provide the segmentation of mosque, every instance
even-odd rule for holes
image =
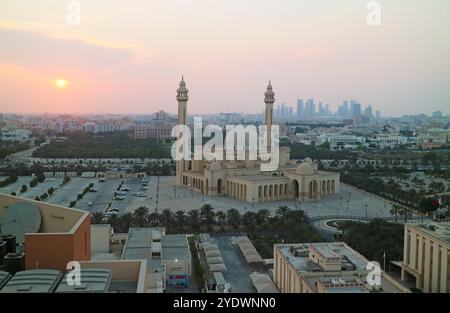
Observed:
[[[236,160],[230,161],[186,160],[176,161],[176,185],[185,187],[209,196],[225,196],[249,203],[267,202],[281,200],[295,199],[299,201],[318,200],[327,195],[339,193],[340,183],[339,173],[318,170],[318,163],[307,157],[300,165],[296,160],[290,160],[290,147],[279,147],[279,166],[275,171],[262,172],[260,168],[261,160]],[[188,91],[183,77],[177,90],[178,112],[178,123],[186,126],[187,116]],[[265,95],[265,123],[269,130],[272,125],[273,117],[273,107],[275,100],[275,94],[269,81]]]

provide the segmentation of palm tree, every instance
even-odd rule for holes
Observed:
[[[412,210],[408,207],[401,207],[401,209],[399,213],[400,216],[404,216],[405,220],[405,223],[407,223],[407,218],[412,215]]]
[[[278,217],[284,221],[284,223],[287,223],[287,219],[290,211],[292,211],[286,206],[280,206],[275,212]]]
[[[133,214],[129,212],[126,213],[119,217],[120,223],[120,230],[123,232],[128,232],[129,228],[132,226],[133,220]]]
[[[216,213],[216,217],[220,226],[223,226],[225,224],[226,220],[226,215],[223,211],[219,211]]]
[[[149,209],[146,207],[142,206],[138,208],[133,212],[133,217],[136,225],[138,225],[138,227],[143,227],[147,224],[149,215]]]
[[[155,227],[160,226],[161,218],[160,214],[157,213],[157,212],[153,212],[149,214],[148,219],[149,222],[152,227]]]
[[[396,204],[394,204],[391,209],[390,212],[390,214],[395,216],[395,221],[397,224],[398,220],[398,216],[401,212],[402,211],[402,207]]]
[[[185,213],[184,211],[180,210],[179,210],[175,212],[175,217],[176,225],[180,228],[178,229],[183,230],[186,218]]]
[[[198,229],[200,222],[200,211],[197,209],[193,209],[189,211],[188,212],[188,220],[194,231],[198,231]]]
[[[257,211],[255,216],[256,222],[256,224],[259,225],[265,224],[268,220],[270,216],[270,211],[266,209],[261,209]]]
[[[243,214],[242,219],[243,224],[246,226],[246,230],[251,234],[255,233],[254,232],[256,223],[255,222],[255,217],[256,213],[251,211],[248,211]]]
[[[161,214],[161,220],[163,224],[163,226],[167,227],[167,228],[171,227],[174,221],[174,219],[173,212],[169,209],[164,209]]]
[[[200,215],[203,220],[204,224],[205,224],[208,231],[210,230],[210,226],[214,223],[215,219],[215,217],[214,208],[209,204],[204,204],[200,209]]]
[[[227,211],[227,218],[228,224],[231,224],[236,230],[239,226],[241,221],[241,217],[239,212],[237,209],[233,208],[232,208]]]
[[[103,221],[104,216],[103,213],[99,212],[94,212],[92,213],[91,214],[91,223],[94,224],[101,224]]]

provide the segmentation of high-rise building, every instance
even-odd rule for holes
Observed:
[[[432,117],[435,118],[441,118],[443,116],[443,112],[441,111],[436,111],[432,113]]]
[[[315,104],[313,99],[308,99],[305,104],[305,118],[309,120],[313,118],[315,114]]]
[[[352,99],[350,109],[351,117],[357,117],[361,115],[361,104],[353,100]]]
[[[340,107],[339,106],[338,111],[337,113],[339,117],[345,118],[349,117],[349,106],[348,101],[344,101]]]
[[[370,118],[373,116],[373,110],[371,105],[370,105],[365,109],[364,114],[364,115]]]
[[[378,110],[376,112],[376,118],[377,120],[381,119],[381,112],[382,111]]]
[[[300,119],[304,119],[305,115],[305,110],[304,106],[303,99],[297,99],[297,118]]]

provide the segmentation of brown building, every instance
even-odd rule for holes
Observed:
[[[68,262],[73,261],[86,261],[91,259],[90,217],[90,213],[47,203],[12,196],[0,193],[0,220],[4,215],[10,206],[19,203],[29,203],[38,208],[41,216],[41,221],[38,233],[29,233],[25,234],[25,255],[26,269],[50,269],[65,270]]]
[[[171,136],[172,128],[174,128],[170,125],[148,125],[144,126],[139,126],[135,127],[134,136],[135,139],[142,139],[153,138],[159,140],[170,140],[174,138]]]

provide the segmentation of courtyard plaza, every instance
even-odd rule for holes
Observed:
[[[262,209],[268,209],[273,215],[279,206],[286,206],[292,209],[300,209],[305,211],[310,217],[329,216],[348,216],[364,218],[375,218],[379,217],[390,218],[390,214],[391,204],[384,200],[369,195],[347,185],[342,185],[338,194],[330,195],[319,200],[307,200],[302,202],[294,200],[284,200],[268,202],[250,203],[244,202],[224,196],[206,196],[201,193],[181,187],[175,186],[175,176],[163,176],[159,177],[159,188],[157,177],[152,176],[146,193],[146,197],[136,198],[129,204],[127,211],[132,212],[137,208],[141,206],[147,206],[153,213],[157,208],[159,213],[165,209],[170,209],[175,212],[179,210],[188,211],[192,209],[198,209],[205,204],[209,204],[213,206],[216,211],[227,211],[232,208],[236,209],[242,214],[248,211],[256,211]]]

